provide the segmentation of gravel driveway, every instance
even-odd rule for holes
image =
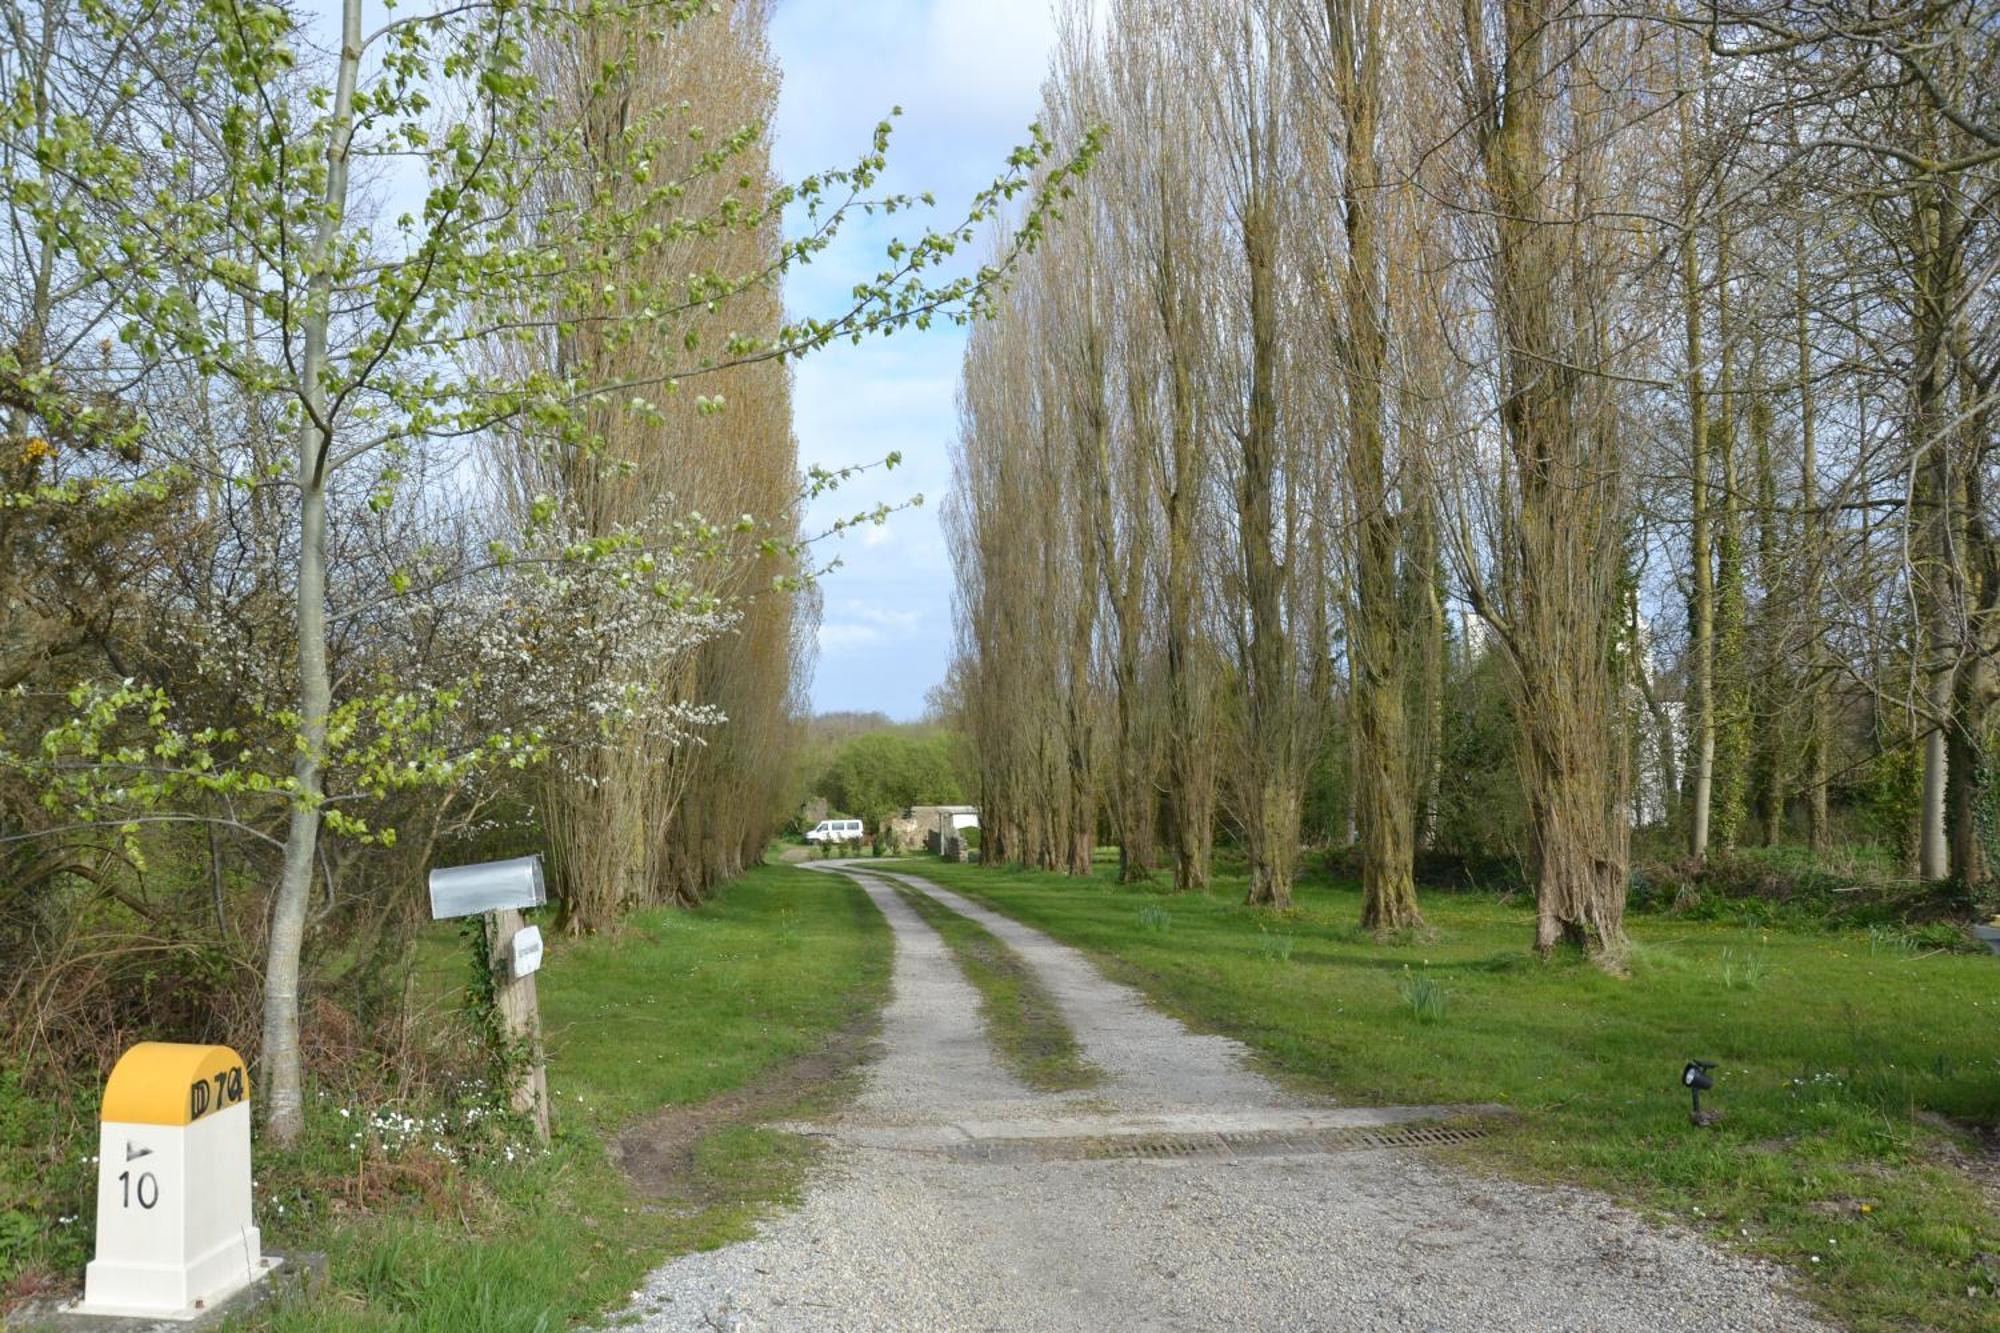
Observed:
[[[1484,1180],[1399,1149],[1327,1151],[1312,1140],[1437,1114],[1438,1108],[1345,1108],[1291,1098],[1254,1072],[1237,1042],[1188,1032],[1064,945],[915,876],[827,862],[864,887],[896,932],[895,997],[884,1013],[883,1049],[857,1102],[833,1122],[803,1128],[835,1145],[799,1208],[767,1223],[753,1241],[672,1261],[651,1275],[619,1323],[651,1330],[1018,1330],[1023,1333],[1063,1330],[1802,1330],[1826,1328],[1784,1290],[1783,1271],[1719,1252],[1689,1234],[1651,1227],[1597,1195]],[[892,877],[979,921],[1029,961],[1056,997],[1087,1056],[1109,1075],[1098,1088],[1054,1095],[1028,1090],[997,1065],[982,1032],[975,995],[937,934],[882,880]]]

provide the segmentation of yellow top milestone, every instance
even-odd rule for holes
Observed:
[[[119,1059],[106,1085],[100,1117],[103,1122],[184,1126],[231,1105],[247,1100],[248,1087],[243,1060],[230,1046],[145,1042],[133,1046]]]

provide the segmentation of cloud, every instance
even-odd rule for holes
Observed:
[[[822,624],[817,635],[821,651],[830,654],[848,653],[858,649],[909,642],[920,637],[926,629],[929,617],[921,610],[872,605],[855,598],[845,598],[841,603],[838,617]]]
[[[891,176],[930,166],[990,171],[992,143],[1018,139],[1035,113],[1055,34],[1054,7],[1040,0],[784,0],[773,19],[773,44],[786,69],[777,124],[780,168],[810,170],[832,165],[863,150],[874,124],[898,105],[905,111],[891,156]],[[931,178],[932,186],[953,189],[953,181]]]
[[[1048,66],[1055,33],[1053,7],[1030,2],[996,3],[992,0],[940,0],[932,6],[925,35],[927,83],[923,105],[948,111],[954,122],[986,125],[1017,132],[1025,126],[1024,110],[1031,119]]]
[[[820,626],[817,637],[821,651],[832,654],[844,652],[860,647],[878,643],[882,637],[880,630],[872,626],[847,623],[827,623]]]
[[[906,632],[914,630],[922,624],[924,617],[919,610],[895,609],[855,604],[851,612],[860,620],[869,624],[891,630]]]

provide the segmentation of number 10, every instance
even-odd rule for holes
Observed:
[[[144,1172],[138,1178],[135,1191],[130,1171],[120,1173],[118,1179],[124,1187],[122,1207],[127,1208],[131,1206],[135,1192],[140,1206],[143,1210],[150,1210],[157,1205],[159,1194],[159,1184],[155,1175],[150,1172]]]

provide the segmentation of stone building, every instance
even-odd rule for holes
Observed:
[[[934,854],[948,855],[948,844],[963,844],[959,836],[964,829],[979,827],[978,807],[959,805],[911,806],[890,821],[890,830],[900,847],[911,850],[921,847]]]

